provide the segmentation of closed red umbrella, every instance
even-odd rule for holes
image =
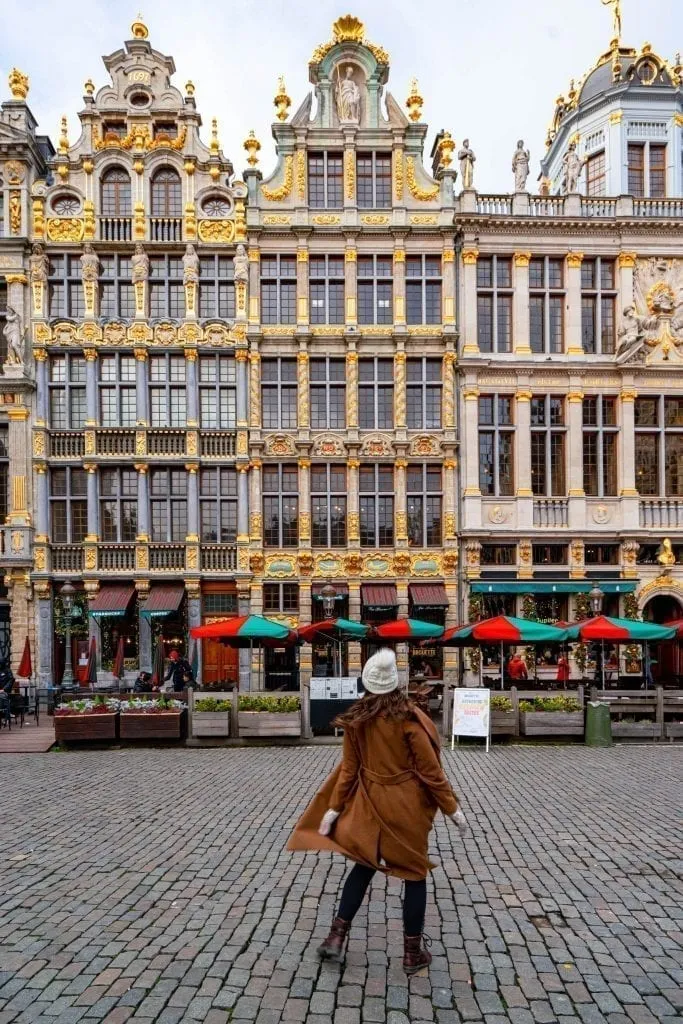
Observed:
[[[17,671],[17,675],[23,678],[31,678],[32,674],[32,663],[29,639],[27,635],[25,642],[24,649],[21,661]]]
[[[96,644],[95,637],[92,637],[90,643],[87,667],[87,682],[89,687],[94,688],[97,682],[96,651]]]
[[[118,643],[115,657],[113,665],[113,673],[114,677],[120,680],[124,677],[125,666],[124,662],[125,658],[124,637],[120,637]]]

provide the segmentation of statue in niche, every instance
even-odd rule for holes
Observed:
[[[638,315],[635,306],[631,304],[623,310],[622,324],[618,331],[618,336],[620,340],[618,348],[618,355],[627,358],[635,353],[643,343],[649,319]]]
[[[183,283],[186,285],[190,283],[197,283],[199,279],[200,261],[193,244],[188,243],[182,260],[183,266]]]
[[[32,248],[32,254],[29,261],[30,267],[30,277],[32,283],[46,283],[48,275],[49,265],[49,260],[41,243],[35,243]]]
[[[585,162],[579,155],[576,150],[576,143],[572,142],[564,155],[562,163],[563,176],[562,183],[562,190],[564,194],[573,194],[578,192],[578,181]]]
[[[517,147],[513,155],[512,162],[512,169],[515,181],[515,192],[517,193],[526,191],[526,184],[529,173],[530,150],[524,148],[524,141],[520,139],[517,143]]]
[[[337,71],[336,100],[338,117],[340,121],[360,124],[360,103],[361,99],[360,90],[353,78],[354,69],[350,65],[345,68],[343,80],[338,66]]]
[[[138,242],[135,246],[135,250],[131,260],[132,272],[132,283],[148,281],[150,268],[150,262],[142,244]]]
[[[24,361],[23,356],[23,326],[19,314],[11,307],[7,305],[6,312],[6,322],[3,331],[3,335],[7,344],[7,348],[6,365],[23,366]]]
[[[471,189],[473,186],[473,170],[476,157],[472,149],[470,148],[469,139],[464,139],[462,146],[458,153],[458,157],[462,184],[463,189]]]
[[[99,259],[91,243],[85,243],[84,247],[84,251],[80,258],[81,272],[82,281],[97,281],[99,275],[100,265]]]
[[[240,243],[237,246],[236,253],[233,259],[234,267],[234,282],[239,282],[248,283],[248,278],[249,274],[248,267],[248,259],[244,245]]]

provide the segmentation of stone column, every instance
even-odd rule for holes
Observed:
[[[87,530],[88,536],[85,540],[95,544],[99,538],[99,506],[97,470],[99,466],[95,463],[84,463],[83,466],[87,473]]]
[[[621,453],[618,463],[620,475],[620,492],[622,511],[622,529],[639,530],[639,493],[636,487],[635,468],[635,427],[634,404],[638,394],[637,390],[632,387],[622,387],[620,394],[621,404]]]
[[[348,458],[347,464],[347,542],[350,547],[357,547],[360,543],[359,485],[359,471],[360,463],[357,458]]]
[[[531,466],[530,404],[532,396],[531,390],[519,389],[516,393],[516,422],[515,445],[517,511],[518,515],[518,529],[530,529],[533,525],[533,498]]]
[[[464,343],[462,350],[464,355],[479,353],[477,330],[477,294],[476,275],[479,252],[476,246],[469,245],[462,249],[463,276],[462,293],[463,298],[461,315],[462,325],[462,336]]]
[[[297,325],[307,327],[309,323],[309,253],[305,242],[300,242],[297,251]]]
[[[445,430],[453,430],[455,426],[455,376],[454,372],[455,356],[455,351],[448,351],[443,355],[442,372],[443,389],[442,398],[442,425]]]
[[[408,643],[396,643],[396,657],[400,688],[406,690],[408,682]],[[398,604],[397,617],[402,618],[407,617],[408,613],[408,583],[407,579],[397,579],[396,583]]]
[[[393,256],[393,282],[394,322],[396,325],[403,326],[406,324],[406,278],[405,267],[406,253],[402,242],[396,242],[396,247]]]
[[[567,440],[569,461],[568,472],[569,524],[570,528],[585,531],[585,523],[586,505],[583,478],[583,417],[582,412],[583,392],[575,388],[567,393],[568,411],[568,435]]]
[[[406,472],[408,463],[405,458],[397,458],[394,463],[395,469],[395,535],[394,539],[396,547],[406,547],[408,542],[407,525],[407,505],[406,482]]]
[[[239,687],[240,691],[250,691],[251,687],[251,671],[250,652],[248,648],[239,650]],[[248,583],[239,582],[237,589],[237,595],[238,615],[242,616],[247,615],[252,611],[251,606],[251,589]]]
[[[455,473],[457,466],[456,458],[445,458],[443,463],[444,475],[443,484],[444,506],[444,541],[455,541],[457,537],[456,508],[456,477]]]
[[[148,354],[146,348],[134,348],[134,354],[136,361],[136,392],[137,424],[140,426],[149,426],[149,410],[146,363]]]
[[[54,686],[54,672],[53,653],[54,649],[53,606],[53,599],[51,583],[45,581],[35,584],[35,593],[37,600],[37,670],[38,684],[41,688]]]
[[[516,251],[514,255],[513,282],[513,347],[515,353],[525,355],[531,354],[530,338],[529,291],[529,265],[531,256],[530,252]]]
[[[187,536],[186,541],[194,543],[198,543],[199,537],[199,483],[198,479],[199,463],[188,463],[184,466],[188,474],[188,503]]]
[[[310,471],[310,458],[300,458],[298,462],[299,470],[299,547],[310,548],[311,536]]]
[[[623,251],[619,253],[618,261],[619,267],[619,293],[618,300],[620,307],[617,312],[619,313],[633,304],[634,300],[634,272],[636,264],[637,253],[629,251]]]
[[[36,462],[34,466],[35,474],[35,541],[47,542],[49,530],[49,507],[47,477],[47,466],[45,462]]]
[[[249,537],[249,480],[248,475],[250,467],[249,463],[241,463],[237,465],[238,479],[237,478],[238,487],[238,501],[237,505],[238,517],[237,532],[238,530],[238,539],[247,544]]]
[[[583,356],[582,338],[581,307],[581,267],[584,257],[583,252],[569,252],[566,258],[567,292],[566,296],[567,308],[566,345],[566,351],[569,356]]]
[[[193,651],[192,645],[197,644],[198,666],[198,680],[202,679],[202,646],[201,642],[190,638],[190,630],[201,625],[202,616],[201,613],[201,588],[199,580],[195,579],[185,580],[185,585],[187,604],[188,646],[187,648],[188,658],[192,655]]]
[[[138,531],[136,539],[146,543],[149,539],[149,511],[148,480],[147,475],[149,466],[147,464],[137,463],[134,467],[138,473]]]
[[[263,525],[261,503],[261,468],[262,464],[259,459],[255,459],[250,462],[249,491],[249,535],[251,541],[262,542],[262,527]],[[238,518],[239,516],[239,504],[238,506]]]
[[[302,714],[302,738],[309,738],[313,735],[310,725],[310,681],[312,673],[312,645],[304,644],[299,649],[299,684]],[[299,580],[299,622],[306,623],[312,621],[311,598],[311,579]]]
[[[456,325],[455,306],[455,290],[456,286],[455,273],[455,253],[453,247],[445,247],[442,254],[442,319],[444,326],[452,326]]]
[[[406,355],[405,351],[396,351],[394,358],[394,425],[396,430],[405,430],[406,426]]]
[[[349,618],[353,621],[360,621],[361,613],[361,588],[360,580],[349,580]],[[360,675],[361,671],[361,644],[357,641],[350,641],[347,648],[348,662],[348,671],[350,677],[356,677]]]
[[[346,361],[346,425],[347,429],[358,429],[358,353],[354,350],[347,352]]]
[[[357,251],[355,245],[355,239],[347,239],[345,254],[345,286],[346,308],[346,327],[355,327],[357,324]]]
[[[247,365],[248,353],[246,348],[237,348],[235,352],[236,366],[236,417],[238,429],[246,429],[248,426],[248,394]]]
[[[187,427],[199,427],[199,413],[198,408],[199,404],[198,393],[197,368],[197,359],[198,353],[196,348],[186,348],[184,352],[186,363],[186,385],[187,407]]]
[[[255,347],[255,343],[252,341],[252,348],[249,354],[250,368],[249,402],[250,418],[250,427],[257,429],[261,428],[260,355]]]
[[[35,360],[36,386],[37,390],[36,399],[36,426],[46,426],[48,418],[48,395],[47,350],[40,348],[34,348],[33,354]]]
[[[300,350],[297,355],[297,379],[298,425],[299,429],[307,429],[310,425],[309,384],[309,357],[308,352],[304,350]]]
[[[148,579],[136,579],[135,584],[138,601],[138,645],[139,649],[138,660],[140,670],[152,672],[153,664],[152,635],[152,628],[151,619],[147,616],[142,614],[149,592],[150,584]]]
[[[98,394],[97,371],[97,350],[93,348],[86,348],[83,353],[86,360],[86,414],[85,427],[95,427],[98,422]]]
[[[464,450],[465,463],[464,470],[464,496],[480,496],[479,469],[478,420],[478,408],[479,390],[477,386],[468,385],[463,388],[462,395],[464,402],[464,442],[461,446],[461,451]]]
[[[260,321],[260,253],[258,248],[254,247],[248,248],[249,272],[249,309],[248,322],[252,325],[258,325]]]

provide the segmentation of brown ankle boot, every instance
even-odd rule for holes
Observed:
[[[424,968],[429,966],[432,961],[432,954],[422,945],[423,935],[409,936],[404,933],[404,949],[403,968],[406,974],[411,975]],[[428,941],[426,936],[424,936],[425,941]]]
[[[329,935],[317,949],[317,953],[320,958],[330,960],[334,962],[340,962],[343,958],[343,949],[350,927],[350,922],[347,922],[337,916],[332,923]]]

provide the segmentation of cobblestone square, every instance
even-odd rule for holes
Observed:
[[[605,750],[555,746],[445,752],[446,765],[471,825],[464,841],[450,823],[438,817],[431,850],[439,865],[430,878],[426,930],[433,940],[431,970],[408,981],[401,968],[402,943],[399,883],[377,879],[353,928],[345,966],[318,963],[314,952],[334,913],[346,864],[326,854],[288,854],[283,848],[298,813],[340,755],[337,747],[188,750],[150,749],[4,756],[2,901],[0,905],[0,1022],[138,1021],[171,1024],[181,1021],[334,1024],[437,1022],[635,1024],[683,1020],[682,749],[627,745]]]

